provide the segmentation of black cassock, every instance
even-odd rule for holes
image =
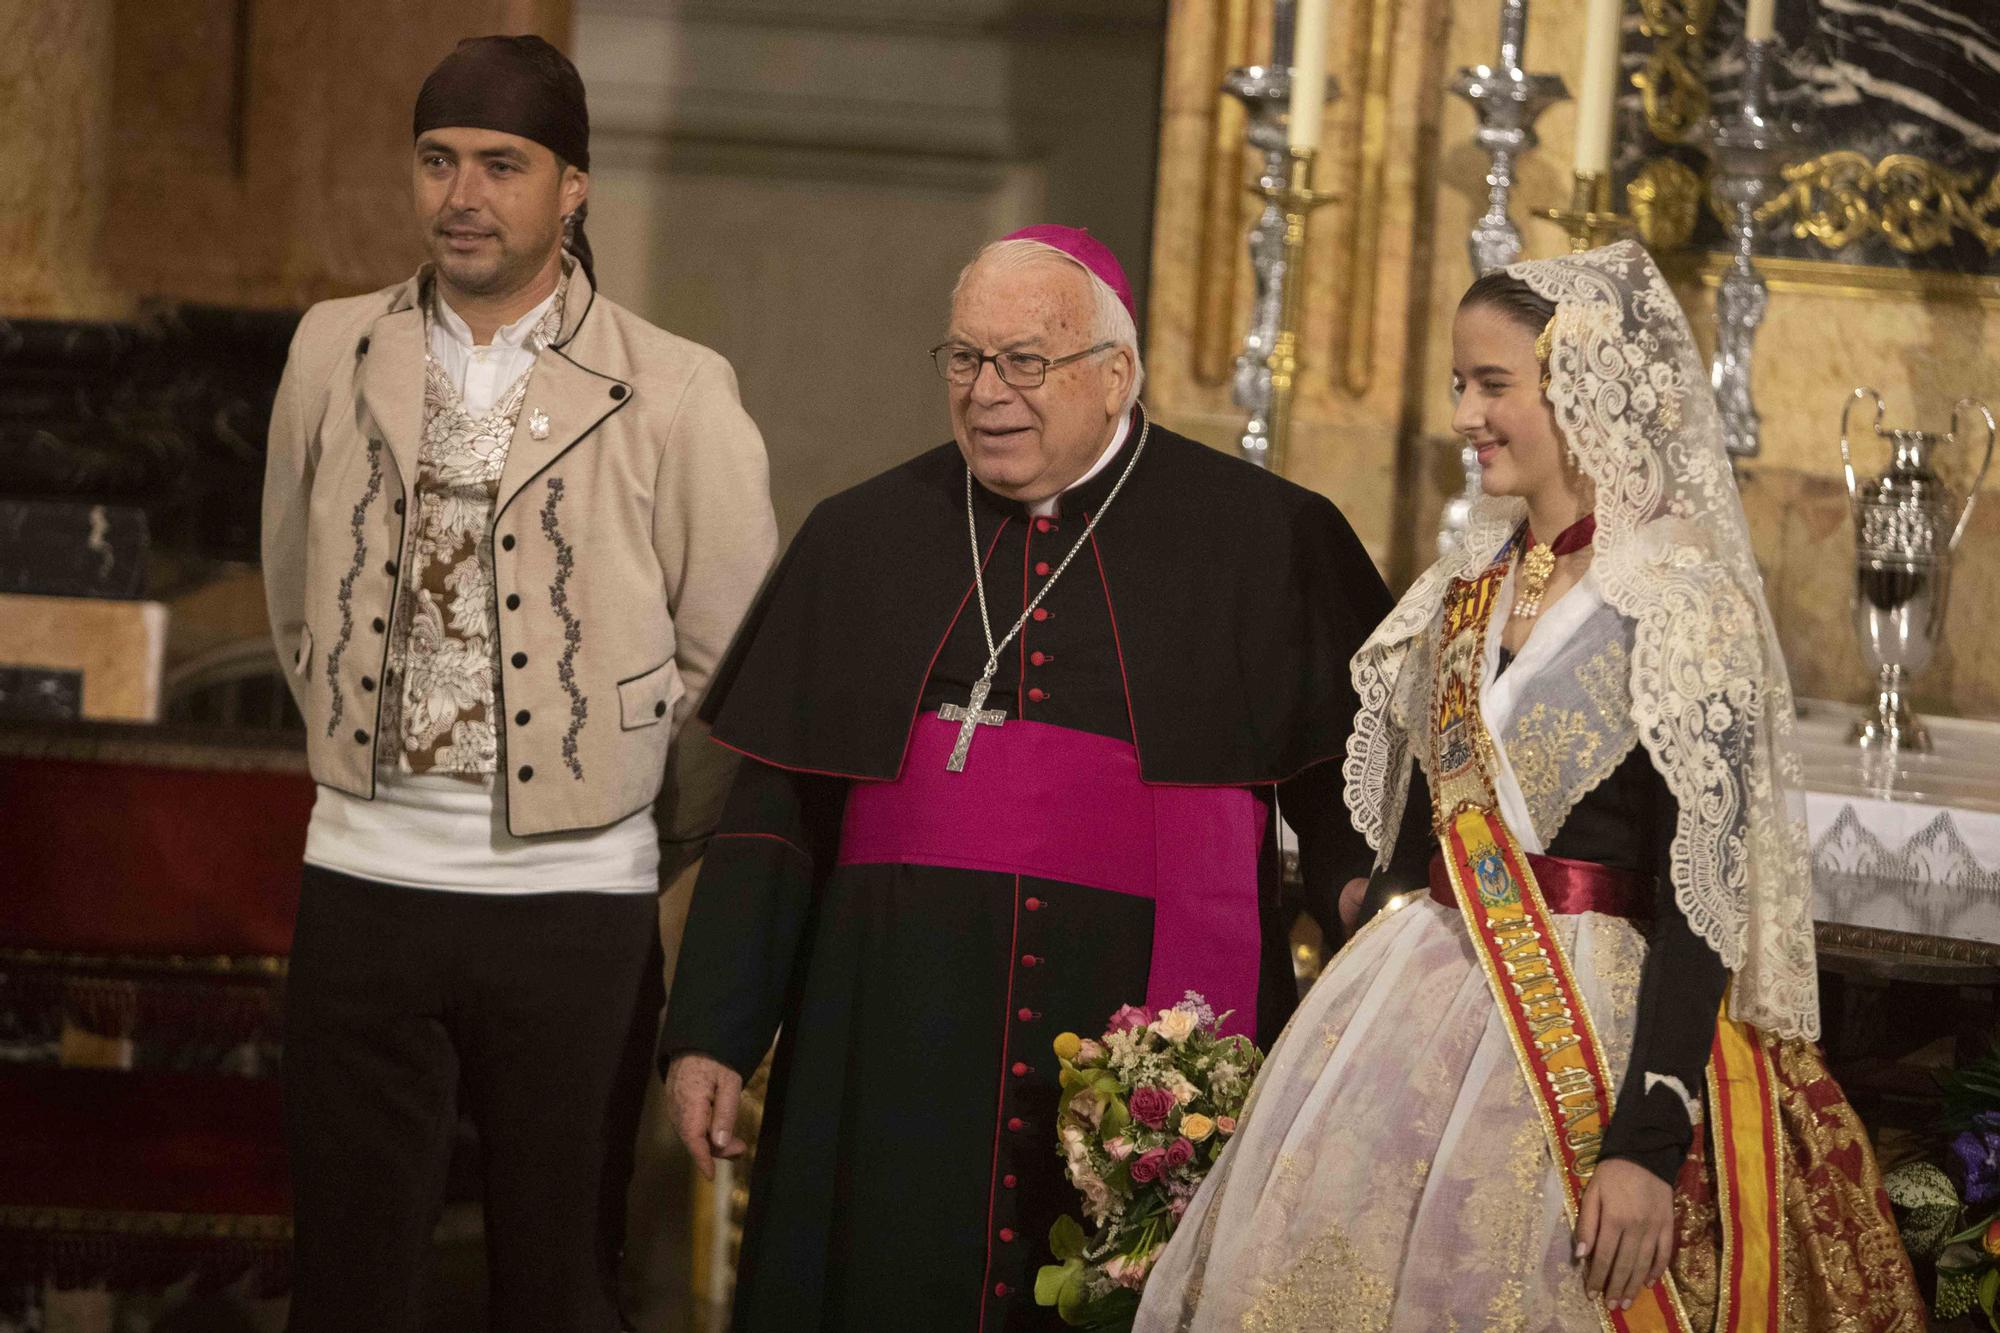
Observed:
[[[706,706],[717,740],[747,755],[695,889],[661,1043],[662,1064],[681,1051],[707,1052],[748,1076],[782,1032],[757,1151],[734,1310],[737,1330],[1008,1330],[1062,1327],[1031,1295],[1053,1220],[1080,1207],[1056,1150],[1056,1034],[1098,1035],[1113,1011],[1148,994],[1155,904],[1149,898],[1003,871],[922,864],[840,864],[843,811],[854,783],[897,780],[916,719],[966,700],[984,665],[960,454],[948,444],[821,504],[802,528],[724,663]],[[1156,426],[1116,501],[1005,654],[986,706],[1012,718],[1135,744],[1144,784],[1249,788],[1297,831],[1309,905],[1327,922],[1339,887],[1369,864],[1341,801],[1340,765],[1355,706],[1347,662],[1391,604],[1383,583],[1338,510],[1322,497]],[[1044,519],[974,486],[975,521],[996,641],[1053,574],[1115,485],[1141,433],[1137,415],[1119,454]],[[1268,1047],[1294,1005],[1274,821],[1267,820],[1257,860],[1256,1037]],[[978,729],[968,770],[995,732]]]

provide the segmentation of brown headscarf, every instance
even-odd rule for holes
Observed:
[[[467,38],[429,74],[418,94],[413,117],[413,139],[436,128],[463,127],[487,129],[523,137],[545,146],[563,162],[589,171],[589,122],[584,85],[572,62],[540,36],[494,36]],[[573,215],[563,243],[595,284],[592,256],[584,231],[586,204]]]

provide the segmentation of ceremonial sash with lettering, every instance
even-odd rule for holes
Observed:
[[[1597,1159],[1613,1102],[1603,1050],[1527,855],[1499,815],[1492,742],[1479,709],[1488,629],[1516,544],[1512,542],[1480,576],[1447,586],[1431,701],[1434,816],[1453,893],[1537,1108],[1572,1226]],[[1724,1017],[1720,1023],[1709,1072],[1723,1244],[1717,1331],[1777,1328],[1779,1162],[1775,1107],[1764,1038]],[[1601,1322],[1610,1333],[1693,1333],[1669,1273],[1647,1288],[1628,1311],[1598,1305]]]

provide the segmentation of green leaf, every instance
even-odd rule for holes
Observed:
[[[1065,1215],[1058,1218],[1051,1228],[1049,1239],[1052,1252],[1055,1258],[1060,1261],[1080,1260],[1085,1248],[1085,1237],[1080,1222],[1072,1216]]]
[[[1960,1218],[1961,1208],[1957,1193],[1948,1176],[1932,1162],[1915,1162],[1901,1167],[1885,1176],[1885,1189],[1899,1213],[1901,1235],[1906,1248],[1915,1257],[1931,1257],[1947,1242]]]
[[[1112,1095],[1100,1121],[1101,1134],[1105,1138],[1111,1138],[1124,1131],[1132,1122],[1124,1101],[1120,1098]]]
[[[1946,1173],[1933,1162],[1921,1161],[1908,1164],[1886,1174],[1884,1178],[1884,1187],[1892,1203],[1905,1208],[1916,1208],[1942,1204],[1957,1206],[1960,1201],[1957,1192]]]
[[[1995,1302],[2000,1296],[2000,1269],[1988,1269],[1978,1280],[1976,1286],[1976,1297],[1980,1308],[1991,1324],[1994,1320]]]
[[[1058,1292],[1056,1305],[1059,1316],[1068,1324],[1074,1326],[1082,1324],[1088,1317],[1087,1309],[1090,1304],[1083,1268],[1080,1261],[1077,1268],[1065,1282]]]
[[[1948,1272],[1974,1274],[1988,1266],[1990,1259],[1981,1248],[1959,1240],[1954,1240],[1946,1245],[1937,1256],[1935,1262],[1940,1273]]]
[[[1072,1276],[1081,1272],[1084,1263],[1080,1257],[1074,1257],[1059,1265],[1042,1266],[1038,1271],[1035,1283],[1035,1301],[1038,1306],[1053,1307],[1057,1305],[1060,1291]]]

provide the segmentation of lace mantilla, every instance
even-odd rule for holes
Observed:
[[[1731,970],[1730,1015],[1781,1036],[1818,1037],[1818,992],[1811,923],[1811,880],[1794,732],[1793,697],[1722,440],[1719,414],[1683,312],[1648,254],[1634,242],[1624,242],[1583,254],[1513,265],[1507,271],[1556,304],[1548,396],[1576,463],[1596,485],[1598,526],[1593,570],[1608,602],[1634,623],[1628,691],[1638,735],[1680,805],[1671,868],[1677,904]],[[1447,579],[1474,574],[1504,543],[1526,513],[1519,498],[1476,502],[1459,547],[1420,577],[1357,655],[1351,669],[1361,705],[1342,772],[1357,827],[1386,860],[1406,797],[1410,742]]]

